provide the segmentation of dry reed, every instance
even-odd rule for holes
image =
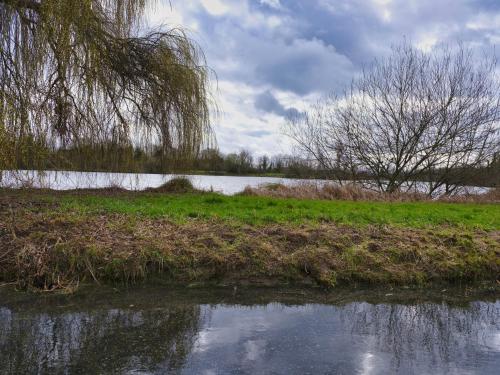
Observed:
[[[247,186],[242,193],[243,195],[272,197],[277,198],[313,199],[324,200],[374,201],[403,202],[429,201],[432,200],[436,201],[464,203],[468,202],[483,203],[500,203],[500,188],[494,188],[483,194],[467,194],[448,196],[442,196],[434,199],[425,194],[416,192],[399,192],[389,193],[370,190],[359,185],[353,184],[341,185],[304,182],[296,185],[290,186],[279,184],[270,184],[253,187]]]

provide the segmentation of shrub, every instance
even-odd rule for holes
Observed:
[[[162,185],[156,188],[151,188],[147,190],[151,192],[168,193],[185,193],[197,191],[192,184],[190,180],[186,177],[175,177]]]

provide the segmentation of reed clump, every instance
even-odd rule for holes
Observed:
[[[294,185],[274,184],[265,184],[258,187],[253,187],[247,186],[241,194],[249,196],[257,196],[279,198],[313,199],[326,200],[364,201],[383,202],[411,202],[432,201],[474,203],[500,203],[500,188],[494,188],[483,194],[473,194],[467,193],[450,196],[444,195],[436,198],[432,198],[425,194],[417,192],[404,192],[398,191],[390,193],[372,190],[368,189],[356,184],[337,185],[332,183],[313,183],[305,182]]]
[[[438,201],[446,202],[450,202],[461,203],[459,202],[467,203],[471,202],[472,203],[500,203],[500,188],[496,187],[491,189],[487,192],[482,194],[470,194],[466,193],[461,195],[447,196],[440,197]]]
[[[416,193],[401,193],[403,192],[388,193],[380,192],[364,188],[356,184],[337,185],[332,183],[311,183],[305,182],[290,186],[282,184],[262,185],[256,188],[247,186],[242,193],[243,195],[264,196],[279,198],[314,199],[333,200],[366,201],[423,201],[428,199],[424,194]]]
[[[146,190],[147,192],[166,193],[189,193],[199,191],[195,189],[191,181],[186,177],[176,177],[171,179],[165,183],[158,187],[154,188],[150,188]]]

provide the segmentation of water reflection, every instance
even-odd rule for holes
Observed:
[[[113,301],[69,302],[26,308],[26,304],[9,303],[0,308],[0,374],[69,373],[176,373],[199,374],[252,373],[358,373],[362,374],[411,373],[496,373],[500,367],[500,302],[471,302],[461,306],[451,306],[442,302],[412,303],[381,303],[351,302],[340,305],[295,302],[291,305],[276,303],[238,305],[192,298],[176,298],[142,293]]]
[[[24,314],[20,312],[16,313],[4,308],[0,310],[0,374],[29,374],[44,373],[48,374],[71,373],[93,374],[102,373],[123,373],[131,371],[148,371],[158,368],[171,371],[182,367],[198,330],[200,308],[196,305],[146,311],[139,311],[120,309],[112,309],[83,312]]]
[[[57,190],[83,189],[92,188],[104,188],[112,186],[117,186],[129,190],[141,190],[158,187],[173,178],[180,175],[166,174],[126,173],[55,171],[33,171],[21,170],[19,171],[0,171],[0,187],[20,188],[24,186],[38,188],[49,188]],[[326,183],[326,180],[310,179],[299,179],[269,177],[231,176],[189,175],[188,177],[195,188],[208,191],[212,190],[223,194],[230,195],[243,191],[247,186],[256,187],[265,184],[282,184],[291,186],[304,183],[309,183],[321,185]],[[459,189],[457,193],[481,194],[487,192],[490,188],[482,187],[467,186]],[[417,190],[423,192],[427,191],[428,185],[422,182],[416,185]]]
[[[16,188],[24,186],[39,188],[49,188],[57,190],[62,190],[96,188],[104,188],[112,186],[117,186],[129,190],[141,190],[157,187],[180,175],[168,174],[122,173],[92,172],[50,171],[26,171],[0,171],[0,187],[7,187]],[[246,186],[256,187],[263,184],[277,183],[291,185],[307,182],[322,184],[325,180],[302,180],[283,178],[268,177],[232,176],[188,175],[188,177],[195,188],[208,191],[212,190],[228,195],[236,194],[244,190]]]

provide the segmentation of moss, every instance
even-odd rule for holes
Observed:
[[[319,284],[328,288],[332,288],[336,286],[337,284],[337,272],[333,270],[331,270],[326,272],[320,273],[320,274],[317,279],[318,284]]]

